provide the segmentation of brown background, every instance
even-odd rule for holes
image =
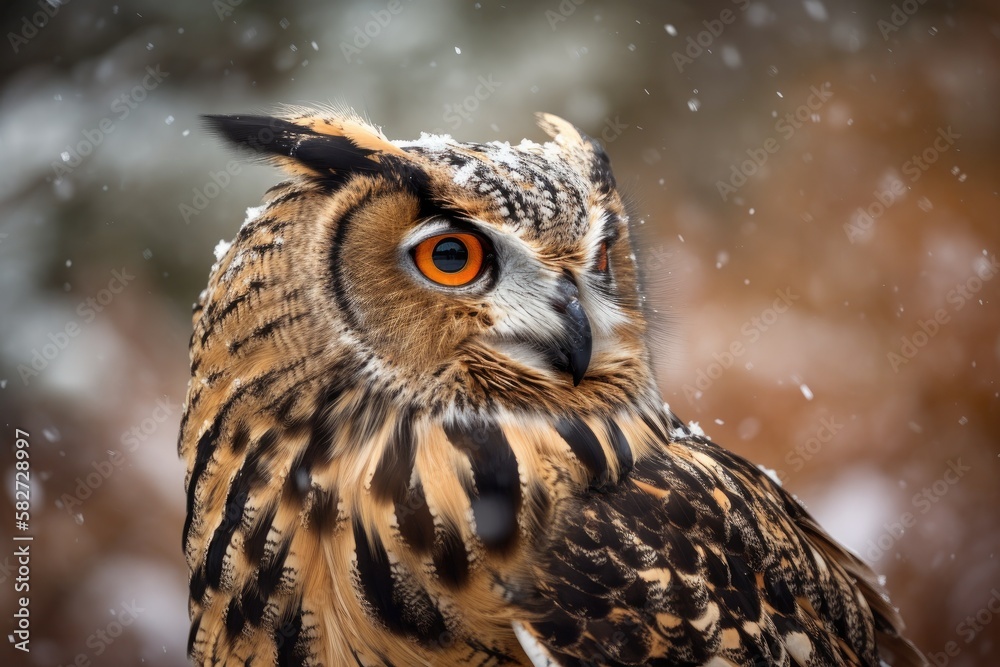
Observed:
[[[656,346],[661,389],[676,412],[737,452],[774,469],[829,530],[882,572],[917,641],[941,665],[997,665],[1000,600],[998,517],[1000,333],[994,264],[1000,245],[998,188],[1000,24],[992,2],[958,2],[893,3],[825,0],[749,2],[402,2],[394,15],[386,3],[112,2],[72,0],[15,51],[8,35],[0,46],[0,412],[4,494],[0,518],[0,596],[4,636],[11,632],[14,428],[30,432],[32,484],[31,655],[2,650],[20,665],[67,665],[81,655],[93,665],[183,665],[186,634],[186,574],[180,551],[183,468],[175,457],[176,429],[186,381],[190,305],[205,282],[216,242],[233,237],[245,211],[279,175],[265,168],[245,165],[215,197],[195,201],[232,157],[199,127],[197,113],[261,110],[280,102],[345,102],[365,112],[393,138],[440,128],[466,140],[541,138],[530,113],[540,109],[563,115],[605,142],[642,232],[640,259],[658,315]],[[17,370],[69,323],[80,328],[26,386]],[[18,34],[40,7],[23,1],[0,8],[2,32]],[[717,186],[754,154],[768,157],[725,202]],[[857,235],[847,226],[889,191],[892,202]],[[111,630],[132,603],[143,611],[109,646],[94,633]],[[61,153],[89,141],[97,144],[67,174]],[[104,293],[115,270],[134,276],[119,294]],[[343,49],[367,26],[374,36],[348,59]],[[904,338],[921,346],[894,368],[887,354],[901,351]],[[68,505],[79,483],[100,480],[80,504]],[[149,65],[166,77],[149,90],[140,88]],[[679,67],[689,39],[708,45]],[[111,300],[88,321],[87,298]],[[924,153],[935,162],[915,172],[912,158]],[[205,205],[186,222],[181,206]],[[772,311],[779,290],[792,305]],[[133,427],[144,439],[122,442]]]

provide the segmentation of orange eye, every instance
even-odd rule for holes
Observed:
[[[421,273],[431,280],[442,285],[455,287],[466,285],[479,276],[484,262],[483,244],[475,235],[468,233],[451,233],[433,236],[421,242],[414,250],[414,261]]]
[[[603,241],[600,246],[598,254],[596,267],[598,271],[603,273],[608,270],[609,263],[608,250],[609,250],[607,241]]]

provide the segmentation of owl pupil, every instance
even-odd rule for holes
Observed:
[[[436,268],[447,273],[454,273],[463,269],[466,265],[468,261],[468,250],[464,243],[457,239],[453,238],[446,238],[438,243],[434,248],[432,255],[432,260]]]

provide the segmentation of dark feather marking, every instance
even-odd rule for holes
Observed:
[[[200,565],[192,570],[189,585],[189,595],[192,601],[200,605],[203,600],[207,587],[207,582],[204,565]]]
[[[672,525],[683,531],[691,530],[696,524],[698,520],[698,513],[681,489],[676,491],[671,491],[664,504],[664,508],[668,519]]]
[[[232,597],[226,610],[225,625],[227,634],[233,641],[240,634],[245,626],[246,619],[240,607],[239,599],[236,597]]]
[[[293,426],[291,415],[291,411],[300,396],[291,387],[275,408],[274,413],[279,423],[287,427]]]
[[[235,456],[241,456],[244,454],[246,447],[249,443],[249,428],[244,421],[240,421],[235,425],[232,438],[230,444],[230,449]]]
[[[619,479],[629,474],[632,470],[634,466],[634,457],[630,444],[619,426],[614,419],[606,419],[608,433],[618,459],[619,465]]]
[[[794,615],[798,606],[781,572],[777,568],[770,572],[764,574],[765,588],[767,598],[770,603],[779,613],[783,614]]]
[[[200,612],[192,621],[188,637],[186,650],[188,656],[192,656],[195,644],[200,630],[200,626],[202,618],[202,614]]]
[[[363,411],[354,418],[346,421],[345,426],[350,429],[346,441],[353,447],[361,448],[374,439],[383,426],[389,419],[389,415],[391,408],[391,402],[388,395],[384,392],[368,392],[364,404]]]
[[[282,189],[287,188],[294,187],[297,183],[292,179],[286,179],[279,182],[271,186],[265,190],[265,195],[270,195]]]
[[[281,493],[281,503],[295,506],[303,506],[312,488],[312,479],[309,466],[299,465],[293,465],[285,479]]]
[[[403,631],[403,608],[393,600],[393,577],[388,557],[379,537],[375,535],[370,543],[367,533],[356,519],[353,523],[353,530],[358,571],[362,594],[376,616],[389,630],[399,632]]]
[[[671,439],[669,436],[670,430],[664,422],[666,418],[662,413],[657,413],[655,417],[651,417],[644,410],[640,416],[645,425],[657,436],[657,440],[668,443]],[[686,430],[682,423],[678,422],[676,427]]]
[[[376,468],[371,483],[371,492],[376,499],[383,502],[391,499],[396,503],[401,503],[405,499],[415,460],[414,440],[412,433],[412,415],[404,412],[399,418]]]
[[[426,553],[433,547],[435,536],[435,528],[423,490],[422,484],[419,480],[413,489],[408,492],[403,502],[395,504],[394,509],[401,535],[411,549],[416,553],[421,555]]]
[[[339,498],[336,489],[327,489],[315,488],[313,500],[307,520],[307,525],[321,534],[329,534],[336,526],[338,515],[338,508]]]
[[[253,525],[246,535],[244,542],[244,553],[247,560],[252,563],[259,563],[264,555],[268,536],[278,508],[277,502],[266,505],[258,514]]]
[[[432,561],[439,579],[444,583],[454,588],[462,587],[467,581],[469,576],[469,568],[468,555],[465,543],[456,528],[446,526],[435,545]]]
[[[247,300],[250,296],[251,292],[247,291],[234,296],[228,300],[226,304],[218,313],[214,313],[212,318],[202,335],[203,344],[214,332],[217,324],[225,320],[227,316],[234,312],[240,304]]]
[[[277,243],[273,242],[268,242],[266,243],[256,244],[249,247],[247,251],[253,252],[259,255],[264,255],[269,252],[281,246]]]
[[[576,457],[587,468],[591,475],[592,484],[599,489],[607,485],[610,473],[606,457],[598,439],[589,426],[577,416],[561,418],[557,421],[555,427],[560,436],[567,442]]]
[[[265,458],[272,450],[278,438],[274,431],[268,431],[262,437],[258,444],[249,455],[233,480],[227,496],[223,517],[210,542],[206,558],[206,575],[208,584],[214,588],[220,587],[225,555],[235,530],[242,522],[246,503],[252,490],[261,483],[266,482],[269,476]]]
[[[350,207],[342,214],[337,222],[335,233],[330,248],[329,264],[332,280],[329,286],[339,311],[350,329],[358,331],[358,320],[347,294],[342,273],[343,264],[340,255],[348,229],[353,224],[355,214],[370,202],[367,198]]]
[[[276,406],[273,411],[277,419],[290,431],[294,431],[298,428],[308,428],[308,423],[304,420],[291,420],[291,411],[295,406],[295,401],[301,398],[299,390],[318,381],[322,381],[329,376],[341,373],[346,376],[354,373],[355,369],[350,366],[343,366],[336,369],[322,368],[298,379],[292,384],[284,388],[283,395],[280,400],[276,402]],[[330,403],[330,389],[326,389],[325,403]]]
[[[199,441],[187,491],[187,513],[182,534],[182,542],[185,553],[187,552],[190,532],[194,517],[194,501],[198,484],[207,467],[223,424],[234,405],[246,394],[257,395],[278,378],[282,377],[291,370],[305,363],[306,359],[301,359],[282,367],[264,373],[245,383],[231,395],[217,412],[212,423]]]
[[[268,285],[264,280],[256,279],[247,283],[247,289],[231,298],[226,302],[213,302],[216,304],[225,303],[218,312],[209,312],[207,323],[202,334],[202,340],[203,344],[230,315],[242,304],[248,301],[250,297],[259,292]],[[283,295],[283,299],[290,301],[298,298],[300,290],[296,289],[290,291]]]
[[[282,327],[288,326],[299,320],[309,317],[311,313],[306,312],[295,315],[291,313],[285,313],[256,327],[247,336],[230,342],[227,347],[229,352],[234,355],[238,353],[248,342],[265,339],[277,330]]]
[[[308,657],[302,646],[299,646],[299,639],[302,631],[303,619],[303,612],[300,605],[291,615],[291,617],[278,624],[274,631],[274,639],[277,651],[277,666],[282,667],[300,667],[305,665]]]
[[[182,532],[182,542],[185,552],[187,551],[190,532],[194,516],[195,497],[198,484],[207,467],[215,448],[221,418],[225,413],[221,411],[212,425],[201,437],[196,448],[196,454],[187,491],[187,513]]]
[[[718,555],[712,549],[705,549],[705,570],[707,581],[716,588],[728,588],[731,584],[731,579],[728,567]]]
[[[305,501],[312,486],[311,477],[312,469],[318,464],[328,463],[332,458],[332,448],[333,440],[340,423],[335,417],[336,413],[334,407],[347,386],[343,380],[335,380],[325,387],[320,404],[308,425],[309,431],[309,438],[306,446],[293,460],[282,491],[282,497],[285,502],[291,502],[302,505]],[[312,524],[316,526],[331,526],[336,515],[337,494],[328,492],[323,497],[314,499],[321,501],[318,508],[314,503],[312,518],[319,521]]]
[[[351,174],[359,172],[374,172],[380,169],[379,163],[369,157],[377,151],[359,147],[349,137],[323,134],[280,118],[258,115],[205,115],[204,119],[208,127],[233,143],[263,158],[269,155],[278,155],[294,159],[321,175],[322,180],[332,185],[343,184]]]
[[[730,611],[746,618],[755,619],[759,618],[761,611],[761,602],[753,575],[741,556],[727,554],[726,558],[733,587],[725,591],[725,596],[719,591],[720,596],[725,600]]]
[[[283,575],[285,562],[290,548],[291,539],[286,539],[281,541],[269,559],[258,567],[256,577],[245,585],[240,596],[242,608],[248,621],[256,626],[260,626],[268,601],[280,582]]]
[[[539,635],[544,638],[546,644],[550,644],[558,648],[566,647],[577,642],[580,638],[583,627],[583,622],[573,617],[559,607],[553,607],[546,616],[545,620],[533,622],[532,626]]]
[[[502,429],[493,422],[480,419],[466,424],[444,424],[444,430],[449,441],[456,447],[466,453],[471,462],[476,495],[470,500],[479,536],[486,548],[503,551],[512,548],[518,535],[518,516],[521,510],[522,498],[517,459]]]
[[[268,209],[280,206],[289,202],[296,201],[306,197],[314,193],[310,189],[302,188],[296,188],[275,197],[267,202]],[[272,188],[265,192],[266,196],[276,189]],[[289,185],[286,181],[285,185]]]
[[[393,571],[380,538],[375,534],[370,541],[361,523],[355,520],[353,526],[358,575],[361,588],[360,592],[369,605],[374,615],[389,631],[415,638],[426,646],[436,646],[447,631],[447,626],[439,610],[424,590],[406,586],[407,579],[398,580],[399,574]],[[393,591],[398,586],[406,592]]]

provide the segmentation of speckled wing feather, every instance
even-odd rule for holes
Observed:
[[[794,499],[755,466],[703,438],[691,435],[664,444],[660,452],[638,460],[630,476],[617,487],[566,500],[557,508],[553,531],[538,549],[539,558],[518,588],[519,600],[536,618],[524,625],[556,666],[688,665],[802,665],[880,665],[878,651],[894,665],[924,665],[924,658],[899,633],[902,623],[870,569],[828,537]]]

